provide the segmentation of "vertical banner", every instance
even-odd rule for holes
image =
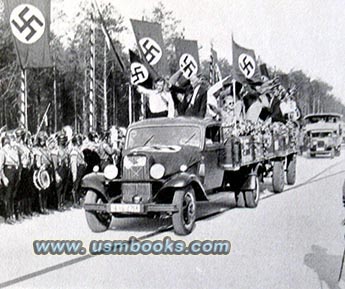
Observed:
[[[177,60],[179,64],[179,68],[183,71],[183,76],[187,79],[189,79],[194,75],[198,73],[200,65],[199,53],[197,41],[191,40],[180,39],[176,39],[175,41],[176,55]]]
[[[261,77],[258,65],[256,59],[254,50],[245,48],[240,46],[232,39],[233,59],[233,74],[235,79],[240,82],[245,83],[249,81],[257,82],[261,81]]]
[[[169,75],[169,68],[167,60],[167,55],[164,44],[161,25],[157,23],[135,20],[131,19],[131,22],[139,50],[142,58],[146,63],[147,65],[152,67],[156,75],[153,75],[154,79],[160,76],[164,77]]]
[[[13,36],[19,63],[22,68],[31,68],[48,67],[52,66],[49,44],[50,18],[50,0],[5,0],[5,9],[7,21],[10,25]]]

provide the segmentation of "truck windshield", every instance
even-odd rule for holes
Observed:
[[[305,119],[306,124],[316,123],[321,122],[332,123],[336,123],[340,122],[341,118],[340,116],[336,116],[328,115],[316,116],[310,116]]]
[[[318,138],[331,137],[332,137],[332,132],[314,132],[313,134],[312,132],[312,137]]]
[[[130,130],[126,143],[127,149],[129,149],[146,146],[170,146],[181,145],[197,147],[201,147],[201,133],[200,128],[191,126],[165,126],[163,127],[152,127],[138,128]]]

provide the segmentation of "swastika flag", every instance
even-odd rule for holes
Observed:
[[[240,82],[245,83],[249,80],[253,82],[260,82],[261,80],[260,70],[256,60],[255,54],[254,50],[245,48],[240,46],[233,40],[232,42],[233,58],[233,74],[235,79]]]
[[[135,20],[131,19],[131,22],[136,39],[139,50],[142,58],[149,66],[151,66],[158,75],[163,77],[169,75],[169,68],[167,60],[167,55],[165,49],[162,33],[162,29],[160,24],[144,21]],[[158,76],[154,75],[155,79]]]
[[[49,44],[50,18],[50,9],[51,5],[50,0],[5,0],[5,6],[6,18],[11,29],[13,36],[17,53],[19,63],[22,68],[30,68],[47,67],[52,66]]]
[[[176,58],[179,64],[179,66],[183,73],[183,76],[188,79],[193,75],[198,73],[200,65],[199,52],[198,45],[197,41],[193,40],[177,39],[175,40]]]
[[[151,76],[150,69],[150,68],[145,65],[145,64],[135,52],[131,50],[129,50],[129,54],[131,66],[131,83],[134,85],[139,85],[139,84],[144,87],[150,89],[152,89],[153,85],[153,80]]]

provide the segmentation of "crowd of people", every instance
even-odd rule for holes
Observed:
[[[262,77],[262,81],[256,82],[249,81],[245,84],[238,82],[234,82],[230,76],[219,81],[211,86],[207,81],[205,77],[199,74],[195,74],[188,81],[182,77],[182,71],[179,71],[168,79],[160,78],[156,79],[153,90],[137,85],[137,91],[145,97],[147,105],[146,114],[146,118],[161,117],[169,117],[186,116],[203,118],[208,117],[214,118],[222,121],[224,125],[229,126],[235,125],[241,123],[265,124],[275,122],[280,122],[285,123],[290,120],[295,121],[300,118],[300,113],[297,107],[296,100],[296,89],[287,89],[281,85],[279,78],[269,79],[266,77]]]
[[[79,134],[71,135],[70,130],[66,127],[58,133],[50,136],[42,131],[33,136],[27,131],[21,128],[12,131],[2,132],[1,136],[0,159],[0,213],[6,224],[14,224],[41,214],[49,214],[55,211],[63,211],[71,207],[80,208],[81,203],[84,196],[81,190],[81,179],[97,165],[102,171],[108,164],[115,163],[119,160],[125,133],[123,128],[112,128],[100,138],[96,132],[91,132],[86,136]]]

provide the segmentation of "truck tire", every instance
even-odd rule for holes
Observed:
[[[273,165],[273,169],[272,184],[274,193],[279,193],[283,192],[285,183],[285,177],[284,162],[282,161],[275,161]]]
[[[255,179],[255,189],[250,191],[245,191],[244,196],[245,194],[245,197],[246,207],[251,208],[256,208],[259,202],[260,194],[260,184],[258,176],[256,176]]]
[[[341,155],[341,147],[340,147],[336,149],[335,152],[335,156],[338,157]]]
[[[335,156],[335,148],[332,148],[331,153],[330,151],[330,156],[332,160]]]
[[[196,203],[195,194],[193,188],[189,187],[184,190],[179,190],[175,192],[172,204],[176,206],[178,211],[172,215],[172,220],[174,231],[177,235],[187,235],[191,233],[195,226],[196,214]]]
[[[245,208],[245,201],[244,194],[241,190],[240,192],[235,192],[236,207],[241,208]]]
[[[287,167],[286,173],[287,183],[289,185],[294,185],[296,181],[296,170],[297,160],[296,155],[293,155],[288,162]]]
[[[310,149],[307,154],[307,157],[309,158],[313,158],[317,155],[316,154],[315,152],[311,152]]]
[[[106,231],[109,227],[112,219],[112,215],[108,213],[99,212],[95,211],[85,211],[86,218],[88,225],[92,232],[98,233]],[[84,204],[99,204],[103,203],[102,199],[98,196],[96,192],[92,190],[88,190],[86,194],[85,200]]]

